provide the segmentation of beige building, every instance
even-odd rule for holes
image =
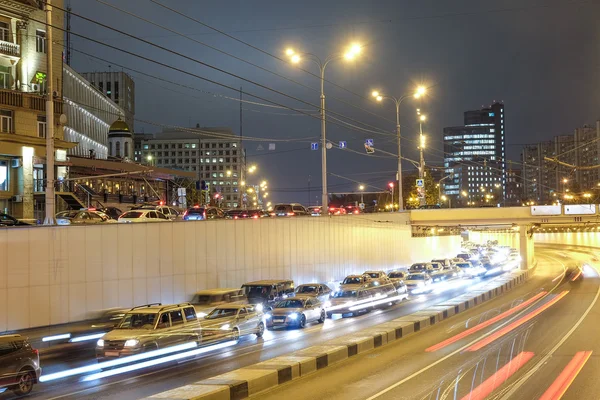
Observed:
[[[54,95],[55,124],[55,144],[57,160],[64,159],[67,150],[76,144],[64,141],[62,127],[58,125],[63,109],[61,88],[62,54],[62,47],[56,44],[53,49],[54,93],[47,94],[47,51],[50,44],[47,39],[46,17],[42,2],[38,0],[1,0],[0,5],[0,212],[6,212],[18,218],[33,219],[35,212],[43,210],[44,204],[45,147],[46,123],[45,115],[47,95]],[[63,26],[63,13],[56,10],[53,14],[52,24],[56,26]],[[66,167],[57,162],[57,177],[64,176],[66,172]],[[55,5],[63,7],[63,0],[55,0]],[[61,38],[62,33],[55,30],[55,37]]]

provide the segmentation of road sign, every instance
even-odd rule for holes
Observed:
[[[363,209],[364,211],[365,205],[364,203],[360,203],[359,206],[359,207],[362,211]]]
[[[416,186],[420,188],[424,187],[424,179],[416,179]]]
[[[375,146],[374,145],[374,143],[373,139],[366,139],[365,143],[371,147]]]
[[[311,150],[318,150],[318,144],[317,142],[313,142],[312,144],[311,142]]]
[[[366,143],[364,144],[365,148],[365,149],[368,154],[371,154],[375,152],[375,149],[371,146]]]
[[[417,196],[420,200],[421,199],[425,198],[425,191],[423,187],[417,187]]]
[[[345,141],[340,141],[339,144],[339,148],[342,149],[348,148],[347,147],[347,142]]]

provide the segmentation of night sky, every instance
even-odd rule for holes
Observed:
[[[360,154],[333,148],[328,153],[328,171],[372,186],[368,190],[382,188],[395,177],[396,157],[378,151],[372,156],[365,155],[363,143],[366,138],[374,139],[376,149],[396,154],[394,104],[373,102],[370,92],[375,88],[397,97],[412,92],[417,84],[429,86],[429,95],[421,101],[406,99],[401,108],[403,156],[417,160],[416,143],[418,128],[415,111],[419,106],[429,119],[423,128],[428,138],[427,163],[442,163],[442,127],[463,124],[463,111],[489,105],[495,100],[505,103],[507,150],[508,159],[519,161],[522,144],[550,139],[554,135],[570,133],[577,127],[600,119],[600,1],[550,0],[481,1],[469,0],[312,1],[232,0],[223,2],[158,0],[177,10],[283,59],[287,46],[324,57],[343,50],[354,41],[366,46],[355,62],[333,61],[327,68],[325,90],[329,115],[378,133],[361,132],[334,121],[328,122],[328,138],[337,143],[341,139]],[[147,0],[103,1],[303,84],[309,89],[227,56],[93,0],[71,0],[72,11],[317,106],[319,102],[319,78],[175,14]],[[160,125],[191,126],[227,126],[239,133],[240,102],[219,96],[239,97],[239,93],[73,36],[72,67],[81,72],[124,68],[136,81],[136,131],[153,132],[160,130]],[[319,140],[320,124],[319,120],[290,110],[244,103],[243,137],[274,139],[266,142],[245,141],[249,163],[257,163],[259,173],[255,179],[268,179],[271,201],[308,202],[308,180],[311,175],[313,205],[320,192],[320,151],[310,151],[310,142]],[[73,16],[72,31],[238,89],[242,85],[247,100],[266,103],[249,95],[253,94],[316,115],[314,107],[209,68]],[[329,192],[355,191],[358,184],[330,175]],[[189,87],[185,88],[127,70],[127,67]],[[300,67],[317,74],[317,67],[305,60]],[[91,58],[78,51],[94,54],[106,61]],[[276,150],[268,151],[269,143],[276,143]],[[405,170],[414,168],[406,161]]]

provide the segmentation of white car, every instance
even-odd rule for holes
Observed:
[[[153,222],[171,222],[171,220],[162,213],[158,211],[146,209],[140,209],[136,210],[131,210],[121,215],[118,219],[118,223],[130,223]]]
[[[416,273],[409,273],[404,282],[405,282],[407,288],[410,293],[423,293],[431,290],[430,287],[434,281],[429,274],[420,272]]]

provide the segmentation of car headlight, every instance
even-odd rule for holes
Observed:
[[[97,342],[97,347],[104,347],[104,341],[103,339],[99,339]]]
[[[425,284],[424,282],[418,282],[417,285],[418,287],[422,287],[426,285]]]
[[[325,308],[327,308],[331,307],[331,302],[329,301],[325,301],[327,302],[323,302],[325,303],[323,304]]]
[[[272,318],[272,315],[267,313],[267,314],[264,315],[265,319],[269,319]]]
[[[139,344],[139,340],[135,339],[130,339],[125,342],[124,347],[134,347],[138,345]]]
[[[297,313],[293,313],[289,315],[289,318],[293,320],[296,320],[298,318],[298,314]]]
[[[262,312],[264,309],[263,305],[261,304],[257,304],[255,308],[257,311]]]
[[[219,328],[221,329],[219,330],[229,330],[230,328],[230,324],[225,324]]]

